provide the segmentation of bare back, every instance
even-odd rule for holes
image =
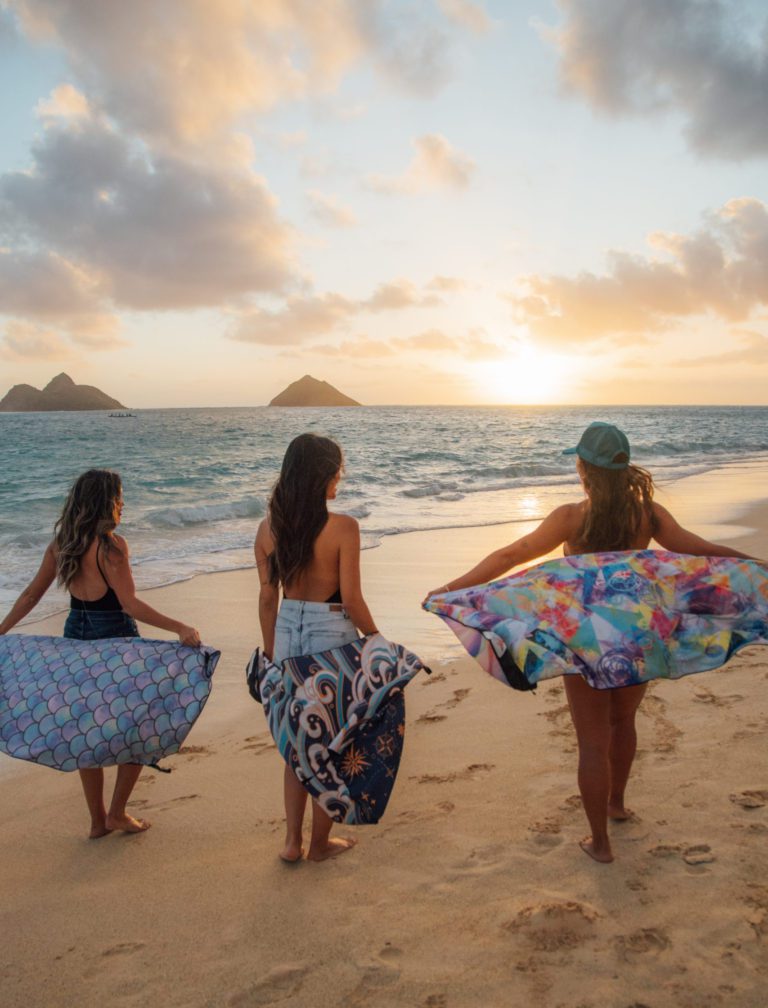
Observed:
[[[92,542],[83,556],[78,573],[68,587],[68,589],[74,597],[88,602],[97,601],[103,597],[108,590],[110,586],[102,572],[107,572],[108,554],[103,544],[96,538]],[[99,571],[99,563],[101,567]]]
[[[576,537],[582,526],[588,501],[584,500],[578,503],[567,506],[570,510],[566,537],[563,542],[563,552],[565,556],[582,554],[588,552],[578,546]],[[647,549],[653,537],[650,518],[644,514],[642,518],[640,527],[631,543],[625,548],[629,550],[642,550]],[[656,513],[654,504],[654,516]]]
[[[354,521],[346,516],[329,513],[328,520],[315,541],[310,562],[295,579],[283,587],[285,598],[313,602],[325,602],[342,589],[342,549],[351,532],[350,523]],[[266,518],[259,527],[256,542],[257,561],[260,566],[267,561],[274,549],[274,541]]]

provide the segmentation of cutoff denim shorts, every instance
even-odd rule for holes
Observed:
[[[122,611],[89,611],[82,609],[70,609],[65,623],[63,635],[66,638],[80,640],[93,640],[117,637],[134,637],[139,636],[138,630],[135,620]]]
[[[359,638],[357,630],[341,605],[325,603],[309,602],[284,598],[281,602],[276,622],[273,661],[278,663],[289,657],[312,654],[342,646]]]

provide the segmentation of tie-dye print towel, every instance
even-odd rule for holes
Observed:
[[[430,597],[423,607],[444,619],[471,655],[494,677],[520,690],[534,689],[540,680],[566,674],[581,673],[591,686],[601,689],[632,685],[656,678],[676,678],[722,666],[741,646],[768,643],[768,568],[765,564],[729,558],[707,558],[647,550],[572,556],[546,562],[490,584]]]
[[[0,636],[0,751],[17,758],[68,771],[127,763],[154,764],[161,758],[177,752],[205,704],[211,689],[211,680],[220,652],[207,648],[191,648],[174,642],[133,638],[109,638],[85,641],[54,637],[11,634]]]
[[[254,696],[260,694],[271,733],[283,758],[308,792],[334,821],[352,824],[376,823],[383,815],[393,788],[403,748],[405,725],[404,688],[419,670],[429,671],[416,655],[376,634],[326,652],[286,659],[279,667],[263,658],[250,667],[249,685]]]

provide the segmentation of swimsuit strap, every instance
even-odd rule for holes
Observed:
[[[96,564],[99,572],[108,590],[111,590],[111,586],[107,578],[104,573],[99,560],[99,553],[101,546],[101,541],[100,539],[97,545],[96,556]]]

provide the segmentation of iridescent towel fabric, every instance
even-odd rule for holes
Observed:
[[[531,690],[542,679],[579,672],[593,688],[603,689],[626,686],[658,678],[676,678],[722,666],[740,648],[748,644],[768,644],[768,567],[757,562],[726,558],[707,558],[649,550],[572,556],[549,561],[490,584],[430,597],[423,607],[444,619],[471,655],[494,677],[516,689]]]
[[[220,652],[207,648],[191,648],[174,642],[133,638],[109,638],[85,641],[54,637],[12,634],[0,636],[0,750],[11,756],[66,771],[128,763],[153,764],[160,758],[177,752],[209,697],[211,680]]]
[[[280,667],[263,659],[252,668],[249,683],[253,694],[261,698],[271,733],[280,752],[303,786],[333,820],[350,824],[376,823],[382,816],[392,792],[402,752],[405,729],[404,686],[422,669],[429,672],[416,655],[376,634],[329,651],[286,659]]]

